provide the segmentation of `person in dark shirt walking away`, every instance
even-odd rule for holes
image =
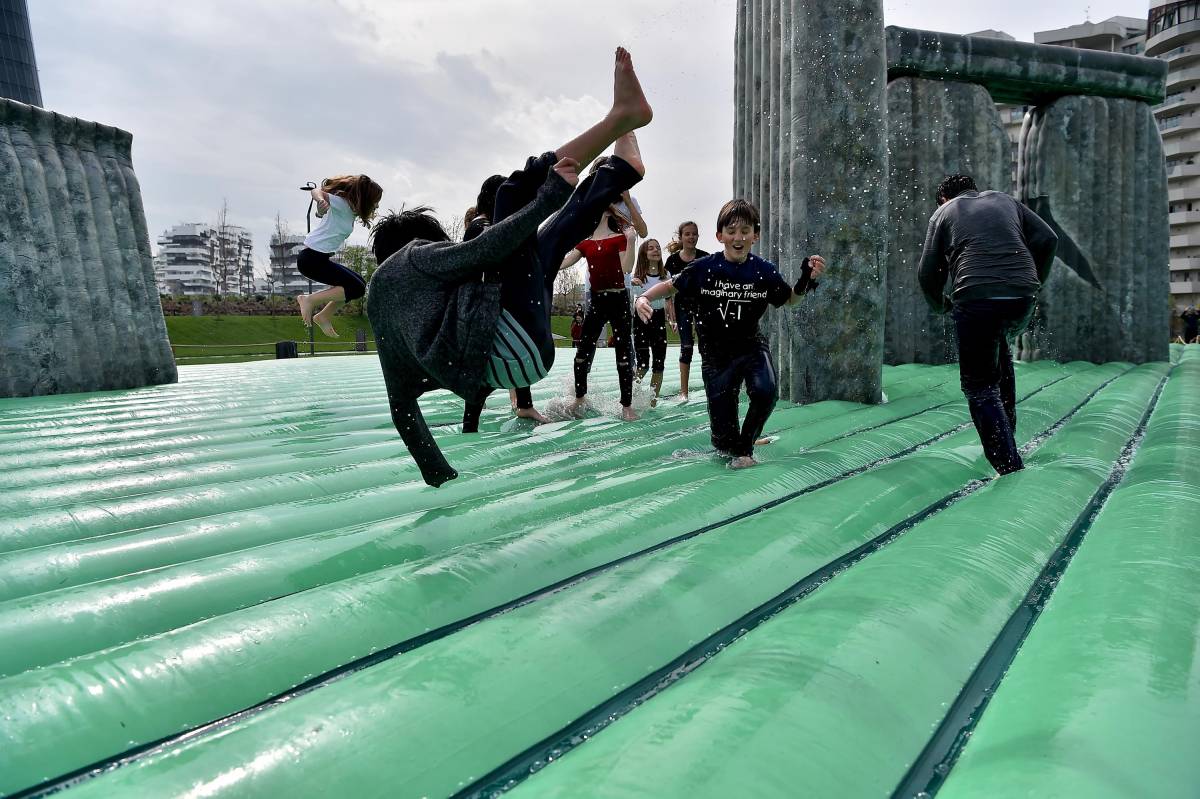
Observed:
[[[680,399],[685,403],[688,399],[689,391],[690,369],[694,348],[693,310],[690,301],[683,297],[678,297],[667,308],[667,319],[680,336],[680,354],[679,358],[680,378]],[[699,233],[697,224],[691,220],[680,223],[673,239],[666,248],[670,254],[664,266],[671,277],[678,275],[685,267],[698,258],[708,256],[707,252],[697,248]]]
[[[961,387],[989,463],[1002,475],[1024,468],[1015,442],[1016,414],[1015,379],[1009,342],[1026,327],[1035,307],[1035,296],[1049,275],[1057,246],[1057,237],[1051,228],[1031,210],[1003,192],[979,191],[971,176],[953,174],[944,179],[937,189],[938,208],[931,217],[919,265],[918,279],[928,303],[938,313],[950,312],[955,324],[958,345]],[[951,294],[943,292],[949,279]]]
[[[803,295],[817,286],[815,279],[825,271],[825,260],[819,255],[808,256],[801,264],[801,276],[794,287],[788,284],[774,264],[750,252],[760,232],[759,212],[751,203],[741,199],[728,202],[721,210],[717,222],[717,239],[723,246],[723,251],[694,261],[673,278],[653,286],[636,300],[636,311],[644,322],[653,318],[652,301],[677,294],[692,301],[702,361],[702,372],[710,421],[712,443],[717,450],[732,456],[730,467],[738,469],[757,465],[752,451],[777,401],[777,376],[766,341],[758,328],[768,304],[778,307],[798,303]],[[739,430],[737,415],[740,389],[744,382],[749,396],[749,409]]]
[[[366,309],[376,340],[393,422],[429,485],[438,486],[456,477],[429,430],[416,399],[425,392],[444,388],[477,403],[494,389],[528,386],[545,376],[555,357],[550,315],[554,279],[564,255],[595,228],[597,222],[619,195],[641,180],[643,170],[618,156],[581,182],[577,173],[608,147],[652,120],[653,112],[644,95],[627,50],[616,49],[613,105],[602,120],[554,150],[530,159],[498,188],[493,223],[471,241],[453,242],[426,207],[389,215],[374,227],[371,244],[380,266],[373,276]]]
[[[1179,314],[1183,324],[1183,330],[1182,343],[1187,344],[1192,343],[1196,343],[1197,337],[1200,333],[1200,314],[1194,306],[1189,306]]]

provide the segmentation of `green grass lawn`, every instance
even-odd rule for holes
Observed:
[[[231,363],[274,358],[276,341],[295,340],[303,357],[308,354],[309,333],[298,316],[213,316],[165,316],[169,337],[176,360],[179,364]],[[367,331],[368,350],[374,350],[373,333],[367,318],[362,316],[337,316],[334,326],[342,336],[338,339],[329,339],[319,329],[315,329],[313,350],[317,355],[353,352],[357,328]],[[571,319],[566,316],[555,316],[551,318],[553,332],[564,338],[556,340],[558,346],[569,347]],[[669,342],[678,343],[677,335],[669,331]]]

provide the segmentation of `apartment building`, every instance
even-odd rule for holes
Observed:
[[[161,294],[190,295],[212,295],[249,294],[254,293],[253,246],[251,233],[244,228],[228,224],[220,228],[204,223],[183,223],[165,231],[157,240],[160,249],[154,260],[156,281]]]

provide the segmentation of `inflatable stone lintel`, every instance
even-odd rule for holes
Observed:
[[[996,102],[1020,105],[1042,105],[1066,94],[1124,98],[1155,104],[1164,101],[1167,64],[1160,59],[1058,46],[1037,44],[889,26],[886,30],[889,79],[907,76],[975,83],[987,88]]]

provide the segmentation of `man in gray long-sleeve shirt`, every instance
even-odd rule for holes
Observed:
[[[1026,327],[1034,309],[1036,294],[1050,273],[1058,238],[1042,219],[1007,194],[993,191],[979,192],[971,176],[951,175],[938,186],[938,208],[931,217],[917,275],[927,301],[937,313],[951,312],[955,324],[959,355],[961,385],[988,461],[1002,475],[1024,468],[1014,437],[1016,422],[1015,380],[1009,341]],[[947,279],[951,285],[951,294],[944,293]]]

